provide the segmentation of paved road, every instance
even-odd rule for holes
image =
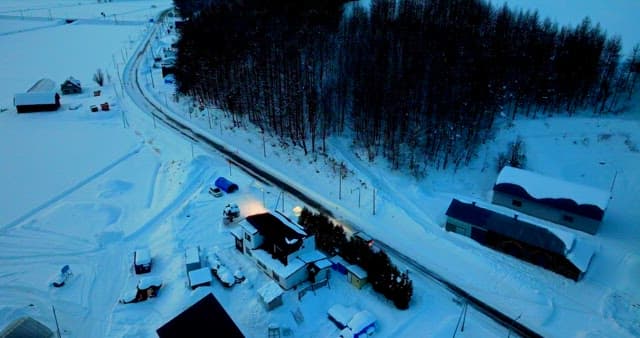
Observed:
[[[268,185],[276,186],[297,198],[318,211],[330,216],[332,215],[331,211],[313,198],[307,195],[291,184],[254,165],[224,145],[213,141],[207,136],[194,131],[187,125],[172,117],[169,108],[162,105],[147,97],[138,80],[138,70],[143,59],[143,56],[150,44],[150,38],[138,50],[136,56],[129,61],[124,71],[124,80],[127,93],[142,110],[151,113],[154,118],[183,136],[206,147],[217,150],[233,163],[253,177]],[[479,312],[508,329],[513,336],[530,337],[542,337],[541,335],[460,288],[443,277],[404,254],[376,239],[376,243],[392,257],[411,267],[414,271],[422,274],[450,292],[457,298],[462,299]],[[149,33],[149,38],[154,35],[157,29],[155,24],[153,30]],[[357,231],[357,226],[347,225]]]

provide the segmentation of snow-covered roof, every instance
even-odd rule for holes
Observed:
[[[8,325],[2,330],[0,332],[0,337],[19,337],[42,338],[48,338],[54,336],[52,331],[46,326],[40,322],[30,317],[22,317],[15,320]]]
[[[462,199],[453,199],[446,214],[458,218],[463,217],[466,222],[474,223],[479,226],[489,227],[492,231],[515,238],[529,244],[539,247],[561,254],[566,255],[572,248],[576,239],[575,234],[567,231],[554,223],[524,214],[505,207],[480,201],[466,201]],[[554,237],[547,236],[543,238],[539,236],[533,236],[533,231],[537,235],[542,235],[546,232],[536,230],[536,228],[545,230]],[[491,218],[490,214],[485,216],[486,210],[500,216]],[[561,241],[562,244],[556,245],[552,243],[553,237]],[[469,211],[476,210],[478,215]],[[514,227],[515,222],[519,225],[518,228]],[[463,206],[462,210],[458,206]],[[560,245],[564,246],[562,248],[558,247]],[[466,204],[466,207],[460,204]],[[525,231],[528,229],[532,231]]]
[[[269,269],[274,272],[279,276],[283,278],[287,278],[288,277],[300,269],[305,267],[306,263],[299,259],[293,259],[285,266],[283,263],[276,259],[273,259],[270,253],[261,249],[256,249],[251,251],[253,257],[254,257],[265,265]]]
[[[322,270],[323,269],[330,268],[332,265],[331,261],[328,259],[323,259],[312,263],[318,268]]]
[[[31,105],[52,104],[56,104],[55,92],[31,92],[27,93],[21,93],[15,94],[14,99],[14,104],[17,106]]]
[[[241,226],[245,231],[247,233],[252,235],[258,233],[258,230],[250,223],[249,223],[246,219],[241,222]],[[239,236],[239,238],[242,238],[242,236]]]
[[[43,78],[36,82],[31,88],[26,91],[30,93],[41,92],[55,92],[57,88],[56,89],[56,84],[53,80],[45,78]]]
[[[317,250],[310,250],[312,251],[305,252],[299,255],[298,256],[299,259],[306,263],[311,263],[322,260],[327,258],[326,255],[321,252]]]
[[[139,264],[137,265],[144,264],[142,265],[151,263],[151,257],[150,252],[147,248],[142,248],[135,251],[135,264]]]
[[[367,277],[368,275],[366,271],[360,267],[356,265],[350,265],[346,266],[347,270],[360,279],[368,278]]]
[[[146,289],[152,286],[154,286],[158,287],[162,285],[162,281],[159,277],[153,276],[147,276],[140,278],[140,279],[138,283],[138,288],[142,290]]]
[[[199,248],[197,247],[190,247],[186,249],[185,254],[185,260],[186,264],[197,263],[201,262],[200,261],[199,252]]]
[[[282,289],[278,284],[273,281],[270,281],[258,289],[258,293],[264,302],[269,303],[275,299],[283,294],[283,290]]]
[[[192,287],[193,286],[201,285],[203,284],[210,283],[212,278],[211,271],[208,267],[204,267],[199,269],[193,270],[188,272],[189,278]]]
[[[277,218],[279,220],[285,225],[293,230],[299,234],[303,236],[308,236],[307,234],[302,227],[285,216],[276,210],[275,212],[271,213],[270,214]]]
[[[78,87],[81,87],[81,82],[78,80],[71,76],[70,76],[64,81],[67,82],[68,82]]]
[[[611,195],[606,191],[546,176],[529,171],[508,166],[505,166],[498,176],[494,189],[501,184],[512,184],[520,186],[532,197],[538,199],[543,199],[547,198],[554,199],[570,199],[574,201],[579,205],[593,205],[598,207],[602,210],[606,210]]]
[[[360,333],[366,331],[370,327],[375,325],[376,318],[369,312],[364,310],[355,314],[351,320],[349,321],[348,326],[355,334]]]
[[[576,240],[575,244],[573,248],[565,257],[572,262],[581,272],[586,272],[593,256],[594,256],[595,252],[595,247],[589,243],[584,240]]]
[[[357,309],[353,308],[340,304],[335,304],[328,309],[328,315],[336,321],[346,327],[353,317],[358,311]]]

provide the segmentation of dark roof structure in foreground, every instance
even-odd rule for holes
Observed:
[[[30,317],[22,317],[15,320],[5,327],[0,333],[0,337],[5,338],[23,338],[27,337],[32,338],[47,338],[54,337],[53,333],[48,327],[36,320]]]
[[[182,338],[186,337],[193,338],[223,337],[228,338],[244,338],[243,334],[218,301],[210,292],[201,299],[191,306],[156,330],[157,333],[160,338]]]

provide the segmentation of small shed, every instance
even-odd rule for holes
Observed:
[[[215,182],[215,186],[216,186],[221,189],[227,193],[231,193],[236,191],[238,190],[238,186],[234,183],[224,177],[218,177]]]
[[[356,265],[349,265],[346,267],[347,271],[347,279],[351,284],[360,289],[367,283],[368,279],[368,275],[366,271],[360,267]]]
[[[40,322],[30,317],[22,317],[15,320],[5,327],[0,333],[0,337],[5,338],[20,338],[24,337],[35,338],[53,338],[54,336],[53,332],[46,326]]]
[[[151,271],[152,261],[150,251],[146,248],[142,248],[134,251],[134,269],[136,274],[140,274],[147,273]]]
[[[202,268],[201,267],[200,252],[199,247],[191,247],[186,249],[185,254],[185,263],[187,272]]]
[[[282,296],[283,292],[282,288],[276,283],[274,281],[270,281],[266,284],[258,289],[258,293],[262,302],[265,306],[268,312],[269,311],[283,304]]]
[[[56,85],[54,81],[50,79],[41,79],[32,86],[27,92],[15,94],[14,101],[15,106],[18,113],[46,111],[56,111],[60,106],[60,96],[56,91]]]
[[[80,81],[71,76],[65,80],[60,86],[62,94],[74,94],[81,93],[82,89]]]
[[[212,276],[210,268],[206,267],[205,267],[189,271],[188,273],[189,285],[191,289],[195,289],[200,286],[211,286]]]

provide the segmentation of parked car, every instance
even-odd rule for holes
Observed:
[[[216,187],[211,187],[210,189],[209,187],[209,192],[212,196],[217,197],[221,197],[223,194],[222,190],[220,188]]]
[[[150,251],[146,248],[142,248],[134,251],[134,269],[136,274],[141,274],[151,272],[152,262]]]

